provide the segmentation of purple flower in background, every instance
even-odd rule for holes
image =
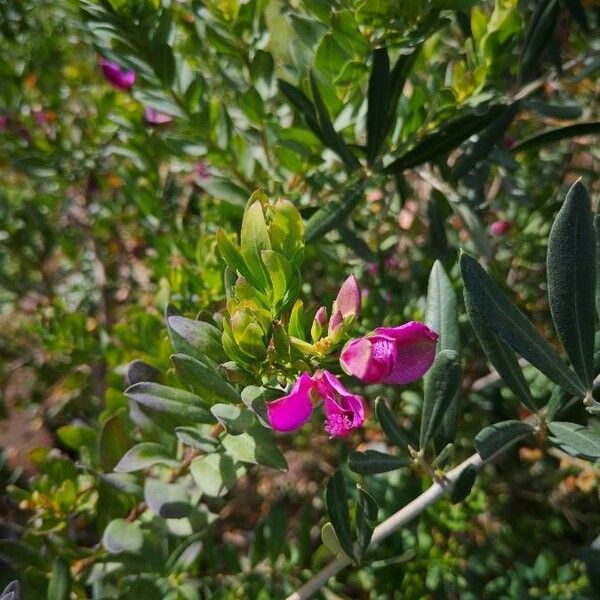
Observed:
[[[170,123],[173,121],[173,117],[169,115],[160,112],[150,107],[145,107],[144,112],[144,120],[147,124],[152,125],[162,125]]]
[[[129,90],[134,85],[136,74],[134,70],[124,70],[120,68],[118,64],[107,60],[101,57],[98,61],[106,81],[115,88],[124,91]]]
[[[356,377],[366,383],[406,384],[419,379],[431,366],[435,357],[435,349],[438,335],[422,323],[413,321],[397,327],[382,327],[375,329],[371,335],[349,341],[341,352],[340,363],[345,372]]]
[[[39,125],[45,124],[47,120],[47,116],[44,110],[37,110],[33,111],[33,115],[35,122]]]
[[[500,236],[505,235],[509,231],[512,226],[512,221],[508,220],[497,220],[492,223],[489,228],[491,234],[495,236]]]
[[[208,179],[211,175],[208,169],[208,168],[207,164],[203,161],[199,161],[196,165],[195,170],[196,175],[201,179]]]
[[[316,383],[309,374],[306,372],[301,375],[292,388],[290,393],[267,404],[267,412],[269,423],[275,430],[286,432],[295,430],[302,426],[310,419],[313,408],[313,393],[316,388]]]
[[[325,370],[316,376],[317,384],[317,389],[324,402],[325,423],[324,428],[331,438],[336,437],[346,437],[355,429],[364,424],[365,416],[364,404],[361,396],[350,393],[341,383],[335,375]]]
[[[3,130],[7,128],[8,124],[8,117],[5,115],[0,115],[0,130]]]

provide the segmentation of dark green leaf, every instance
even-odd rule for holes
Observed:
[[[403,90],[408,77],[419,54],[422,44],[418,44],[409,54],[401,54],[398,58],[390,74],[390,86],[387,120],[388,118],[388,128],[392,128],[395,123],[397,107]]]
[[[16,569],[24,569],[28,567],[33,567],[42,570],[46,570],[45,561],[39,550],[24,542],[10,539],[0,539],[0,558]]]
[[[521,369],[514,353],[505,343],[498,338],[491,328],[486,325],[479,313],[475,308],[473,301],[466,287],[464,291],[464,299],[468,317],[482,348],[491,364],[514,395],[526,406],[532,411],[537,412],[537,408]]]
[[[414,446],[417,444],[410,433],[400,427],[392,414],[383,398],[377,398],[375,402],[375,410],[377,418],[384,432],[390,441],[401,449],[406,450],[409,445]]]
[[[176,353],[186,354],[200,360],[207,356],[218,363],[228,360],[227,356],[223,350],[221,340],[221,331],[209,323],[190,319],[180,316],[170,316],[167,320],[168,328],[171,342]]]
[[[102,429],[99,438],[99,448],[100,464],[103,471],[107,472],[111,472],[131,445],[131,441],[128,432],[123,423],[120,414],[115,414],[107,420]]]
[[[556,421],[549,423],[548,427],[553,436],[552,440],[560,446],[564,450],[570,454],[586,458],[592,460],[596,460],[600,459],[600,429],[593,430],[574,423],[562,422]]]
[[[357,538],[360,556],[364,555],[369,546],[376,523],[378,512],[378,506],[376,500],[365,490],[358,485],[358,500],[356,512]]]
[[[363,193],[366,183],[363,179],[353,186],[350,187],[340,202],[336,202],[330,201],[327,206],[316,211],[310,218],[306,224],[305,235],[305,242],[310,243],[319,239],[327,233],[339,225],[344,224],[346,220],[358,203],[364,197]]]
[[[505,107],[501,105],[494,105],[486,108],[485,112],[473,111],[443,124],[436,130],[427,134],[410,150],[395,160],[385,168],[384,172],[392,174],[415,167],[427,162],[436,160],[444,156],[474,134],[484,129],[499,117]]]
[[[137,403],[153,410],[185,420],[191,419],[203,423],[212,423],[216,422],[203,399],[190,392],[153,383],[139,383],[130,387],[125,393],[128,398]]]
[[[302,115],[307,125],[320,140],[326,146],[325,139],[318,123],[314,106],[310,99],[298,88],[280,79],[278,82],[279,88],[289,101]]]
[[[440,260],[436,260],[431,271],[428,284],[426,315],[426,324],[439,335],[437,346],[438,351],[450,349],[458,352],[460,348],[457,303],[456,294]]]
[[[193,392],[210,403],[221,402],[237,403],[241,400],[240,396],[236,390],[227,382],[223,380],[222,376],[218,373],[216,365],[211,363],[206,357],[202,360],[198,360],[185,354],[177,354],[170,356],[180,380],[189,385]]]
[[[64,557],[57,557],[55,560],[48,588],[47,600],[68,600],[70,596],[71,580],[71,576],[69,564]]]
[[[389,129],[388,117],[390,96],[390,83],[389,58],[387,50],[385,47],[373,50],[373,61],[368,88],[367,133],[367,159],[370,166],[374,162],[378,155]]]
[[[474,465],[469,465],[462,470],[454,483],[450,496],[450,501],[454,504],[461,502],[470,494],[473,485],[476,479],[478,472]]]
[[[126,386],[128,387],[136,383],[152,381],[158,382],[160,379],[160,371],[142,360],[134,360],[127,365]]]
[[[556,27],[560,6],[558,0],[550,0],[547,2],[540,2],[539,8],[534,14],[527,30],[520,58],[519,65],[520,80],[524,81],[530,76],[534,68],[537,64],[543,51],[548,44],[553,32]]]
[[[438,353],[425,381],[424,397],[421,417],[420,438],[419,445],[424,449],[435,434],[441,423],[446,411],[459,388],[461,381],[461,368],[458,353],[453,350],[443,350]]]
[[[350,454],[348,463],[351,470],[357,473],[364,474],[375,474],[387,472],[399,469],[411,465],[412,461],[409,457],[391,455],[375,450],[367,450],[363,452],[354,451]]]
[[[579,136],[600,134],[600,121],[589,121],[552,129],[531,136],[515,144],[510,150],[515,153],[523,151],[527,151],[547,144]]]
[[[575,394],[585,395],[585,388],[575,373],[569,369],[546,340],[541,336],[523,313],[518,309],[478,263],[471,257],[463,252],[460,262],[464,284],[474,307],[483,321],[501,340],[526,359],[554,382]]]
[[[497,452],[534,432],[534,428],[525,422],[513,420],[509,420],[489,426],[480,431],[475,438],[474,443],[475,447],[483,460],[487,460],[496,454]]]
[[[590,200],[583,184],[580,179],[570,189],[550,231],[547,256],[548,292],[551,312],[557,333],[576,372],[589,389],[593,379],[593,367],[595,316],[595,308],[594,304],[596,285],[595,243]]]
[[[343,473],[339,470],[328,480],[326,491],[326,503],[329,516],[338,540],[343,550],[349,557],[355,561],[352,539],[352,532],[345,479]]]
[[[340,134],[336,132],[331,121],[326,107],[319,91],[316,79],[312,71],[309,76],[310,86],[312,97],[316,112],[316,118],[322,133],[322,137],[326,145],[338,154],[344,164],[346,169],[349,173],[360,167],[360,163],[346,144]]]

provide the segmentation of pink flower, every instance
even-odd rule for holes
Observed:
[[[406,384],[419,379],[431,366],[434,360],[436,343],[438,335],[424,324],[413,321],[400,326],[377,328],[371,335],[349,341],[341,352],[340,363],[345,372],[354,376],[366,383]]]
[[[42,110],[37,110],[32,112],[34,119],[38,125],[42,125],[43,124],[47,121],[47,117],[46,113]]]
[[[169,115],[160,112],[150,107],[145,107],[144,112],[144,119],[147,124],[152,125],[160,125],[167,124],[173,121],[173,117]]]
[[[207,165],[204,161],[200,161],[196,164],[195,171],[196,175],[201,179],[208,179],[210,176],[210,172]]]
[[[324,401],[325,424],[324,428],[326,432],[330,434],[330,438],[337,437],[346,437],[355,429],[364,424],[365,416],[364,404],[361,396],[350,393],[340,382],[337,377],[328,371],[324,371],[316,377],[318,391]]]
[[[104,76],[108,83],[117,89],[124,91],[128,90],[134,85],[136,74],[134,70],[122,70],[119,65],[106,59],[101,57],[98,61]]]
[[[324,328],[327,323],[327,309],[323,306],[317,310],[311,328],[311,336],[314,341],[318,340],[321,336],[322,332]]]
[[[316,388],[316,383],[309,374],[305,371],[296,382],[289,394],[271,402],[267,403],[267,414],[270,425],[276,430],[286,432],[295,430],[302,426],[310,419],[313,408],[313,393]]]
[[[361,293],[355,275],[351,274],[342,285],[333,304],[331,317],[328,330],[330,335],[347,317],[357,318],[361,305]]]
[[[497,220],[492,223],[489,228],[491,234],[495,236],[501,236],[505,234],[509,231],[512,226],[512,221],[508,220]]]

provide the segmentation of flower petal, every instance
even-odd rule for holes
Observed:
[[[438,335],[423,323],[413,321],[398,327],[389,328],[383,327],[375,330],[376,334],[383,335],[394,340],[396,348],[396,355],[393,367],[383,381],[392,384],[405,384],[416,380],[423,376],[431,366],[435,357],[435,351]]]
[[[313,409],[311,393],[315,387],[315,383],[308,373],[303,373],[299,379],[297,380],[289,394],[271,402],[267,403],[267,413],[270,425],[276,430],[285,432],[297,429],[306,423],[310,418]]]
[[[344,319],[349,316],[357,316],[360,310],[361,304],[361,293],[355,276],[352,273],[346,280],[341,287],[336,298],[337,308]]]

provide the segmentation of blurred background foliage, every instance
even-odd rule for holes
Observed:
[[[248,196],[257,188],[293,201],[305,219],[309,238],[303,270],[303,296],[328,306],[348,272],[356,273],[364,290],[362,327],[423,318],[428,275],[434,260],[441,259],[455,285],[460,281],[456,260],[461,246],[487,263],[545,334],[550,334],[544,267],[548,231],[569,183],[581,175],[593,196],[598,193],[599,132],[600,6],[595,0],[523,1],[246,0],[13,0],[0,5],[0,445],[0,485],[8,491],[0,501],[0,588],[18,574],[27,599],[44,598],[50,575],[67,559],[72,579],[71,598],[136,598],[148,593],[165,598],[280,598],[329,557],[319,541],[323,483],[351,446],[327,444],[323,432],[310,431],[280,441],[291,468],[286,476],[254,467],[227,496],[197,514],[194,532],[163,519],[142,549],[117,566],[97,549],[105,525],[134,509],[136,489],[110,492],[111,446],[132,444],[123,392],[128,362],[138,358],[163,372],[166,384],[175,381],[164,314],[168,301],[188,317],[221,309],[225,293],[215,236],[218,227],[237,232]],[[600,577],[597,556],[586,549],[598,533],[598,465],[551,454],[541,445],[519,450],[483,474],[468,501],[456,506],[444,500],[374,553],[371,563],[343,574],[326,597],[377,598],[592,598]],[[492,377],[461,308],[466,400],[457,451],[469,453],[475,433],[488,423],[515,416],[519,408],[508,390]],[[425,481],[394,474],[376,477],[373,492],[385,517],[420,492]],[[137,81],[128,93],[110,88],[97,65],[101,56],[136,71]],[[387,395],[399,416],[410,424],[420,399],[411,385]],[[547,400],[552,388],[543,375],[526,370],[534,397]],[[377,426],[367,427],[353,443],[382,443]],[[173,118],[165,124],[150,124],[143,115],[148,107]]]

